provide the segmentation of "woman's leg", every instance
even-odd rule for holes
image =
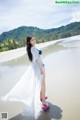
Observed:
[[[45,78],[45,71],[44,73],[42,81],[41,86],[40,98],[42,98],[42,104],[45,104],[46,103],[45,98],[46,89]]]

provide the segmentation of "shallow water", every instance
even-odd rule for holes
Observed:
[[[80,41],[78,40],[73,40],[69,41],[66,40],[61,42],[47,47],[43,49],[43,61],[45,65],[46,71],[46,94],[49,98],[48,99],[49,102],[51,107],[50,111],[44,114],[42,114],[41,118],[38,119],[47,120],[58,120],[56,119],[63,120],[79,120],[80,118]],[[28,60],[27,56],[26,55],[22,57],[5,63],[0,65],[0,96],[3,95],[5,95],[17,82],[21,77],[25,71],[27,67],[30,63]],[[10,118],[14,116],[15,115],[19,114],[24,105],[20,103],[14,103],[16,102],[11,103],[7,103],[6,106],[4,103],[0,102],[0,111],[8,111],[9,117]],[[13,119],[15,120],[22,119],[22,118],[18,116]],[[17,104],[17,109],[16,107]]]

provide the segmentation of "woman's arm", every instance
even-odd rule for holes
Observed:
[[[31,50],[33,56],[33,60],[37,65],[39,67],[41,75],[42,74],[44,74],[44,72],[38,60],[38,50],[34,47],[32,47]]]

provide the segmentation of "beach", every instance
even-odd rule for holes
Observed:
[[[23,48],[19,48],[7,51],[0,52],[0,63],[6,62],[20,57],[26,54],[26,47],[21,47]],[[40,49],[48,46],[58,42],[70,39],[70,40],[74,40],[77,39],[78,41],[80,36],[78,35],[79,36],[75,36],[63,39],[55,40],[49,41],[51,42],[46,42],[38,44],[35,46],[38,47]]]
[[[23,47],[19,48],[7,51],[1,52],[0,53],[0,63],[9,61],[20,57],[26,54],[26,47]],[[48,42],[46,42],[38,44],[36,44],[36,47],[40,49],[48,46],[57,42],[58,41],[62,41],[60,40],[62,39]]]
[[[80,36],[75,36],[69,38],[57,40],[39,44],[36,45],[37,48],[42,49],[43,53],[42,59],[46,67],[46,96],[48,96],[48,100],[47,100],[50,106],[50,110],[44,113],[43,111],[38,119],[39,120],[79,120],[80,118]],[[3,96],[8,93],[15,84],[19,81],[21,77],[24,73],[26,69],[30,64],[30,63],[26,54],[26,50],[25,47],[23,48],[21,48],[14,50],[3,52],[0,53],[0,96]],[[23,117],[21,114],[22,107],[23,109],[25,105],[21,103],[17,102],[9,102],[5,103],[1,101],[0,102],[0,112],[4,112],[4,111],[8,112],[8,116],[10,120],[32,120],[27,117]]]

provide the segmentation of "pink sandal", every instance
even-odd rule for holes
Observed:
[[[46,95],[45,100],[48,98]],[[42,98],[39,99],[42,101]]]
[[[50,109],[50,106],[48,105],[43,105],[42,108],[44,112]]]

